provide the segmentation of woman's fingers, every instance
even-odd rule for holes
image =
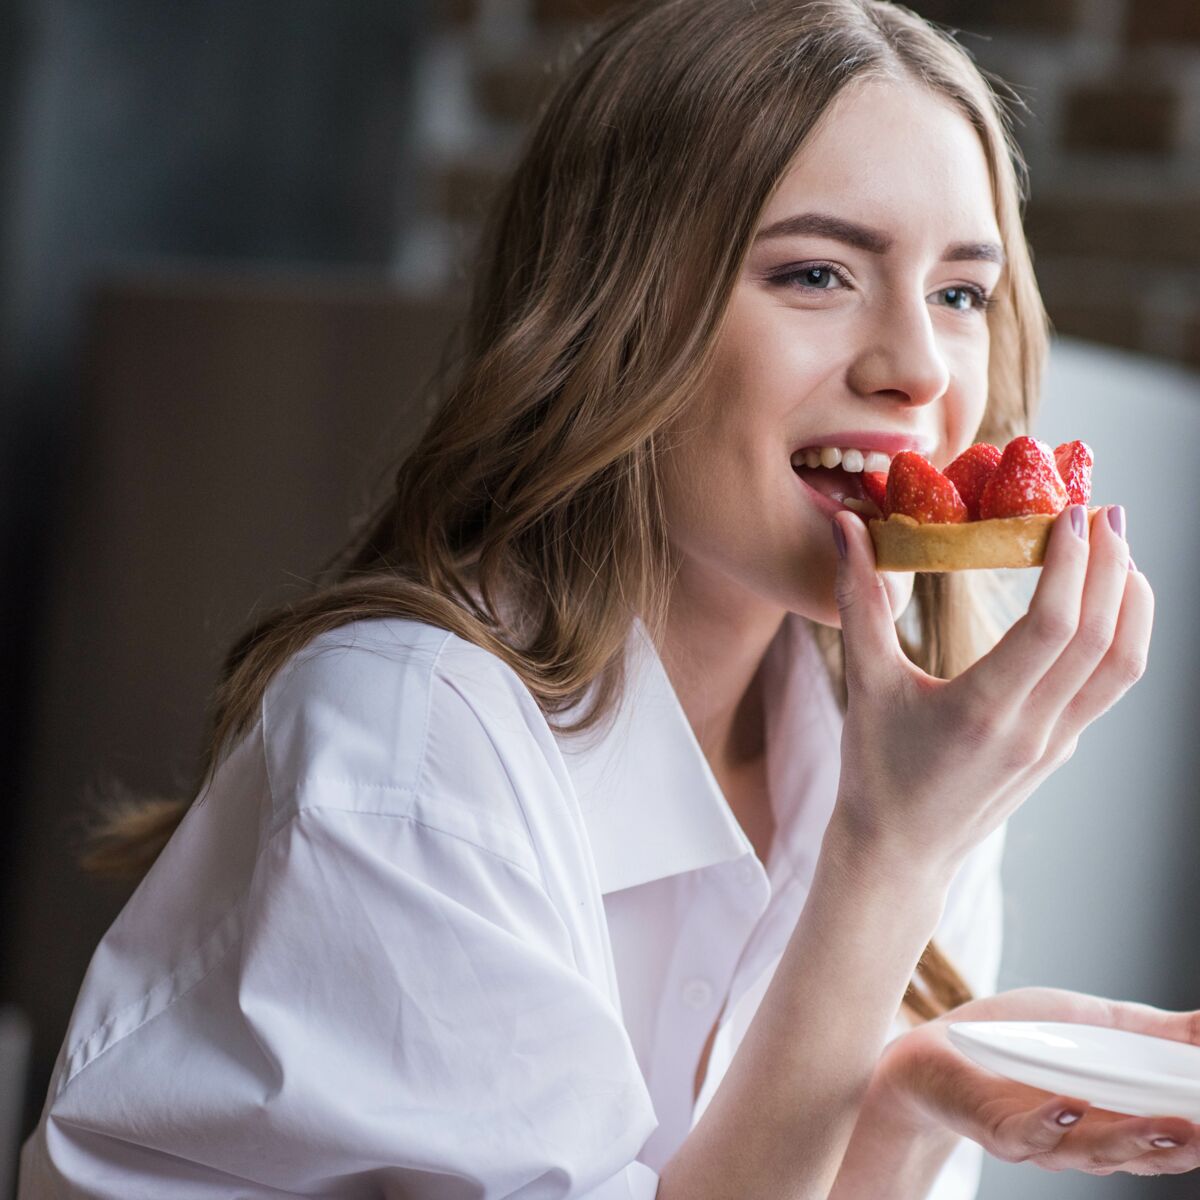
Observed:
[[[839,609],[844,641],[847,681],[850,688],[867,687],[902,663],[907,663],[897,637],[893,616],[883,581],[876,569],[873,545],[866,525],[852,514],[839,515],[833,519],[833,535],[839,554],[835,593]]]
[[[1187,1169],[1193,1142],[1193,1125],[1181,1118],[1124,1118],[1113,1114],[1093,1113],[1092,1117],[1075,1125],[1050,1149],[1039,1153],[1027,1160],[1051,1170],[1072,1169],[1102,1174],[1129,1169],[1133,1163],[1152,1160],[1161,1173]]]
[[[1118,700],[1142,674],[1146,665],[1154,613],[1154,597],[1148,581],[1137,570],[1128,570],[1126,574],[1122,603],[1112,643],[1096,669],[1063,709],[1060,725],[1065,736],[1074,737]]]
[[[1103,1110],[1093,1110],[1055,1148],[1030,1161],[1054,1170],[1075,1169],[1105,1175],[1118,1171],[1140,1175],[1179,1174],[1200,1168],[1200,1127],[1184,1118],[1173,1116],[1146,1118],[1126,1117]],[[1109,1001],[1094,997],[1078,997],[1094,1007],[1093,1011],[1070,1018],[1180,1042],[1200,1045],[1200,1010],[1171,1011],[1140,1003]]]
[[[1125,1172],[1135,1175],[1152,1175],[1179,1174],[1194,1171],[1200,1167],[1200,1141],[1194,1131],[1191,1141],[1175,1149],[1157,1148],[1133,1160],[1121,1168]]]
[[[1082,535],[1067,508],[1055,520],[1049,538],[1043,568],[1027,612],[1014,623],[993,649],[953,682],[965,693],[964,702],[994,712],[999,705],[1011,711],[1019,708],[1071,642],[1077,630],[1089,558],[1085,509]]]
[[[1087,1103],[1064,1097],[1056,1097],[1031,1111],[1014,1113],[998,1122],[992,1133],[992,1145],[987,1148],[997,1157],[1009,1162],[1024,1162],[1055,1151],[1071,1128],[1082,1118],[1088,1107]]]
[[[1110,507],[1098,513],[1092,523],[1087,564],[1077,625],[1073,636],[1051,667],[1033,688],[1023,708],[1032,720],[1048,728],[1095,675],[1113,646],[1121,617],[1127,595],[1136,598],[1137,588],[1131,586],[1133,574],[1128,568],[1128,547],[1124,537],[1124,515],[1118,507]],[[1131,623],[1125,619],[1125,640],[1150,632],[1137,621]],[[1130,681],[1120,681],[1124,684],[1111,698],[1113,703]],[[1107,683],[1117,683],[1109,669],[1106,673]]]

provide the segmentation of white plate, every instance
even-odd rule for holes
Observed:
[[[958,1022],[948,1026],[948,1036],[956,1048],[980,1065],[1003,1076],[1057,1094],[1082,1099],[1098,1107],[1135,1116],[1176,1116],[1200,1123],[1200,1046],[1095,1026],[1048,1022]]]

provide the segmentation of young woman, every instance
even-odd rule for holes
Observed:
[[[976,578],[879,576],[864,525],[838,501],[866,457],[917,447],[942,466],[975,439],[1001,440],[1029,428],[1044,350],[1044,322],[1020,225],[1017,159],[991,91],[954,43],[902,8],[873,0],[668,0],[619,15],[582,55],[549,104],[491,221],[469,320],[428,431],[334,578],[304,604],[273,615],[236,645],[218,695],[210,768],[193,804],[126,813],[109,832],[108,862],[154,862],[92,961],[21,1176],[21,1197],[269,1196],[687,1200],[810,1197],[966,1200],[975,1193],[980,1149],[1054,1170],[1181,1172],[1200,1162],[1200,1131],[1184,1120],[1125,1118],[979,1072],[946,1045],[945,1016],[1085,1020],[1200,1042],[1200,1018],[1044,989],[971,1000],[994,986],[998,949],[998,860],[1004,822],[1140,674],[1150,636],[1152,592],[1130,561],[1119,507],[1087,525],[1063,513],[1029,610],[997,642]],[[797,450],[839,449],[841,469],[793,470]]]

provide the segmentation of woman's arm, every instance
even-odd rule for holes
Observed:
[[[883,1195],[892,1200],[925,1200],[960,1139],[954,1132],[933,1122],[913,1120],[902,1107],[896,1104],[889,1088],[877,1074],[869,1089],[829,1200],[876,1200]]]
[[[949,881],[917,860],[898,861],[863,850],[835,816],[827,833],[810,895],[764,999],[718,1090],[694,1130],[661,1173],[658,1200],[698,1200],[736,1195],[751,1200],[805,1200],[829,1196],[882,1047],[919,957],[940,918]]]
[[[856,518],[834,520],[840,558],[836,588],[845,646],[848,700],[838,798],[808,901],[760,1008],[704,1116],[660,1175],[659,1200],[704,1200],[735,1196],[749,1200],[827,1200],[838,1174],[883,1045],[919,955],[938,924],[951,879],[968,853],[999,826],[1071,753],[1081,731],[1120,697],[1142,672],[1150,635],[1154,599],[1143,577],[1131,569],[1119,522],[1097,521],[1080,536],[1065,511],[1055,523],[1041,576],[1027,612],[988,655],[950,682],[920,672],[902,653],[866,529]],[[927,1173],[931,1160],[923,1153],[910,1170]]]
[[[977,1195],[981,1147],[964,1143],[958,1133],[935,1122],[915,1119],[907,1102],[891,1089],[896,1077],[890,1069],[900,1042],[907,1042],[909,1030],[885,1046],[841,1167],[830,1200],[875,1200],[883,1194],[898,1200],[922,1200],[934,1194],[940,1200],[972,1200]],[[1004,907],[1001,868],[1006,837],[1002,827],[975,850],[951,884],[945,912],[933,940],[949,956],[975,996],[991,997],[996,993],[1000,966]],[[960,1019],[958,1009],[948,1019]]]

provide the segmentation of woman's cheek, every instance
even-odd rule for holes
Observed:
[[[960,378],[967,380],[962,388],[965,397],[959,408],[958,428],[952,431],[952,441],[964,450],[976,440],[978,430],[986,413],[988,390],[988,359],[985,352],[976,359]]]

